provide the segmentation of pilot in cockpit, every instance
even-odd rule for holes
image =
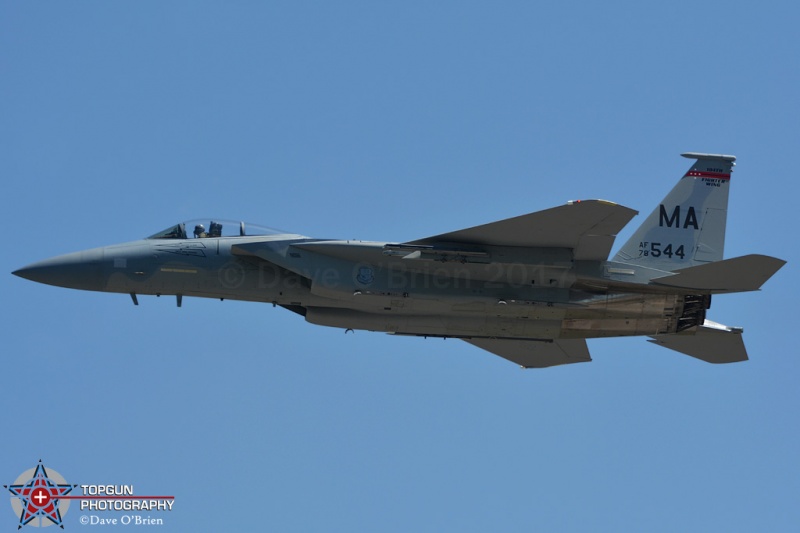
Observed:
[[[195,226],[194,233],[195,238],[220,237],[222,236],[222,224],[211,220],[209,231],[207,233],[205,228],[203,224],[198,224]]]

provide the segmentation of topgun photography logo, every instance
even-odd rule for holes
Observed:
[[[149,511],[172,511],[175,496],[135,496],[132,485],[80,485],[70,484],[57,472],[51,468],[45,468],[41,460],[36,467],[28,470],[19,475],[13,484],[3,486],[12,494],[11,505],[19,520],[18,530],[24,526],[43,527],[54,525],[64,528],[63,520],[70,506],[71,500],[80,500],[80,510],[92,512],[103,511],[134,512]],[[124,514],[113,517],[104,517],[96,515],[81,515],[79,521],[83,525],[163,525],[163,519],[133,514]]]
[[[26,525],[37,527],[45,527],[53,525],[64,527],[62,521],[70,505],[70,500],[61,497],[68,495],[77,485],[68,484],[64,478],[57,471],[50,469],[46,469],[40,460],[37,466],[22,473],[12,485],[4,485],[16,498],[11,497],[11,504],[14,511],[20,518],[18,529]]]

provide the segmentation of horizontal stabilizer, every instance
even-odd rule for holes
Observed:
[[[624,206],[601,200],[576,201],[562,206],[461,230],[409,242],[406,245],[430,245],[444,243],[457,243],[475,245],[509,246],[518,247],[567,248],[574,249],[575,259],[598,260],[606,260],[617,234],[637,212]]]
[[[758,289],[785,264],[783,260],[767,256],[754,254],[677,270],[671,275],[651,280],[651,283],[665,286],[720,293],[754,291]]]
[[[716,364],[738,362],[748,360],[748,356],[743,342],[741,329],[731,328],[706,320],[704,325],[691,329],[679,334],[652,336],[650,342],[685,354],[707,362]]]
[[[591,358],[585,340],[579,339],[544,341],[480,338],[462,339],[473,345],[518,364],[524,368],[539,368],[581,362],[590,362]]]

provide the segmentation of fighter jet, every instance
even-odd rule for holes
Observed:
[[[13,272],[18,276],[42,283],[77,289],[129,294],[136,306],[140,295],[176,295],[178,308],[185,296],[266,302],[299,314],[309,323],[349,330],[368,330],[400,335],[459,339],[530,369],[592,360],[585,339],[624,336],[647,336],[654,343],[714,364],[748,360],[740,328],[726,326],[706,319],[713,295],[758,290],[786,261],[757,254],[723,260],[729,189],[735,156],[684,152],[694,163],[612,259],[608,257],[617,234],[638,212],[605,200],[572,201],[554,208],[403,243],[319,239],[218,219],[179,223],[142,240],[73,253],[38,262]]]

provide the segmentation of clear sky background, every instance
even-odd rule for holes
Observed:
[[[1,1],[0,8],[0,173],[4,240],[0,263],[3,413],[0,417],[0,484],[8,484],[40,459],[71,482],[133,484],[137,493],[175,494],[175,507],[159,531],[790,531],[800,525],[800,403],[797,335],[798,195],[800,8],[796,2],[165,2]],[[717,367],[633,338],[589,341],[593,363],[527,371],[457,340],[427,340],[317,327],[278,307],[212,300],[141,297],[138,308],[124,295],[82,292],[36,284],[10,275],[17,268],[54,255],[141,238],[181,220],[213,216],[250,221],[316,237],[404,241],[544,209],[575,199],[605,198],[641,211],[617,240],[619,247],[691,165],[681,151],[734,154],[739,158],[731,186],[726,257],[762,252],[790,261],[759,293],[715,297],[709,319],[744,328],[751,361]],[[0,505],[0,531],[17,528],[10,504]],[[65,530],[81,531],[77,507],[66,516]]]

